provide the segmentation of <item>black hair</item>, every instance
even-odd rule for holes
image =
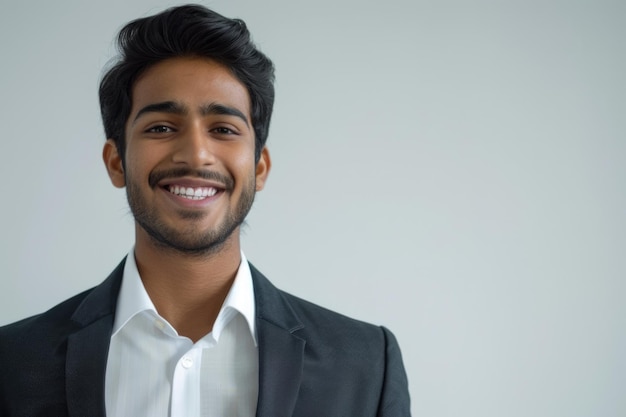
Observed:
[[[244,22],[239,19],[230,19],[199,5],[185,5],[168,9],[158,14],[132,21],[122,28],[117,38],[119,55],[113,66],[105,73],[101,81],[99,92],[101,112],[106,138],[113,139],[124,164],[125,139],[125,126],[132,107],[132,89],[138,77],[150,67],[164,60],[177,57],[206,57],[226,66],[247,89],[250,98],[252,123],[255,135],[255,159],[257,163],[267,139],[274,100],[274,67],[270,59],[257,49]]]

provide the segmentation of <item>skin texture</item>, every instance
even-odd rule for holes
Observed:
[[[126,125],[125,167],[112,140],[107,141],[103,150],[103,158],[112,183],[117,187],[126,187],[129,204],[135,218],[136,230],[135,257],[143,283],[158,312],[174,326],[179,333],[196,341],[209,332],[232,283],[240,262],[240,227],[252,204],[255,192],[263,189],[271,166],[269,153],[265,147],[257,164],[254,158],[254,132],[250,116],[250,100],[246,88],[223,65],[204,58],[172,58],[154,65],[139,77],[132,90],[132,109]],[[175,185],[217,193],[204,199],[192,200],[170,193],[169,188]]]

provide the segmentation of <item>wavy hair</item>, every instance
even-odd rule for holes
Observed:
[[[257,49],[244,22],[239,19],[230,19],[199,5],[186,5],[168,9],[158,14],[132,21],[122,28],[117,39],[119,55],[102,78],[99,90],[101,112],[106,138],[113,139],[124,164],[124,152],[126,147],[125,126],[132,107],[132,89],[139,76],[150,67],[164,60],[177,57],[206,57],[225,65],[247,89],[251,102],[251,117],[255,135],[255,161],[259,160],[260,154],[267,140],[274,100],[274,67],[270,59]]]

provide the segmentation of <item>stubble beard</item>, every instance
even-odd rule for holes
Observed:
[[[127,179],[126,184],[127,199],[136,223],[145,231],[155,245],[161,249],[175,252],[189,256],[205,256],[215,254],[221,250],[235,231],[244,221],[252,206],[255,195],[255,179],[254,174],[245,184],[234,209],[229,210],[222,222],[207,230],[201,231],[194,227],[194,220],[201,221],[207,214],[203,212],[191,211],[182,211],[178,213],[181,219],[189,221],[190,225],[181,230],[176,229],[166,224],[155,208],[150,206],[141,195],[140,188],[136,183]],[[223,191],[228,194],[233,191]]]

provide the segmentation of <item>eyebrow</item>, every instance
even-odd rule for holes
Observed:
[[[133,121],[134,124],[143,114],[158,112],[156,113],[166,113],[180,115],[184,115],[188,113],[187,107],[179,103],[171,101],[167,101],[165,102],[155,103],[147,105],[139,110]]]
[[[180,103],[172,101],[166,101],[157,103],[149,104],[139,110],[133,120],[133,124],[143,115],[149,113],[166,113],[178,115],[185,115],[189,113],[188,107]],[[213,115],[226,115],[238,117],[249,127],[248,120],[246,116],[241,111],[236,108],[217,103],[209,103],[200,107],[200,113],[202,116]]]
[[[201,116],[214,115],[228,115],[237,117],[241,119],[249,127],[247,118],[241,111],[236,108],[216,103],[211,103],[201,107]]]

